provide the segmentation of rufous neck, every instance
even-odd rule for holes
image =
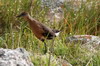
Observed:
[[[33,21],[33,19],[28,13],[25,17],[24,15],[25,20],[29,21]]]

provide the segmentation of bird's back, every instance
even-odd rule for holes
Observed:
[[[53,39],[51,38],[55,37],[55,33],[52,31],[53,30],[43,24],[37,21],[38,20],[34,20],[30,22],[29,23],[31,28],[33,32],[36,36],[37,38],[41,40],[46,39]]]

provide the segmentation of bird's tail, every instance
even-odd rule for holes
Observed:
[[[60,33],[60,31],[58,30],[52,30],[55,34],[57,37]]]

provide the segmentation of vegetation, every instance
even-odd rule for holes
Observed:
[[[99,66],[100,64],[100,52],[93,54],[87,50],[82,48],[81,48],[79,44],[74,45],[72,44],[67,45],[65,41],[66,41],[66,37],[73,35],[77,35],[86,34],[100,36],[100,5],[97,5],[97,0],[91,0],[91,2],[93,2],[91,6],[93,8],[88,9],[86,4],[90,1],[88,1],[85,3],[83,3],[81,8],[77,11],[75,11],[69,8],[68,9],[65,2],[63,9],[64,13],[64,19],[57,23],[58,22],[52,22],[55,24],[50,24],[50,23],[47,19],[46,15],[49,10],[49,8],[47,7],[42,8],[41,5],[41,0],[34,0],[32,4],[31,1],[32,0],[0,0],[0,47],[3,48],[8,48],[12,49],[20,47],[24,48],[29,51],[33,53],[33,55],[32,60],[35,65],[36,66],[45,65],[43,66],[48,66],[48,59],[44,59],[46,60],[44,62],[41,58],[35,59],[34,54],[38,55],[39,54],[43,54],[44,47],[43,43],[36,38],[30,29],[27,22],[21,18],[16,18],[17,15],[24,11],[26,11],[30,13],[33,18],[37,19],[37,20],[42,22],[48,26],[52,28],[59,29],[63,31],[60,34],[60,36],[54,39],[54,49],[53,56],[56,58],[60,57],[65,60],[66,60],[74,66]],[[48,48],[51,48],[52,40],[50,41],[46,41],[48,45]],[[86,54],[89,53],[92,55],[89,56]],[[51,66],[56,66],[55,64],[51,64]],[[98,7],[95,7],[96,6]]]

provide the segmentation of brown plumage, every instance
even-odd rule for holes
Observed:
[[[48,52],[47,51],[46,43],[43,41],[47,40],[45,39],[52,39],[57,36],[55,35],[60,32],[57,30],[53,30],[48,27],[45,25],[41,23],[33,18],[26,12],[22,12],[21,14],[16,17],[24,17],[25,19],[26,20],[27,20],[29,24],[31,29],[32,29],[32,31],[38,39],[42,41],[43,43],[44,42],[45,49],[45,52],[44,53]]]

